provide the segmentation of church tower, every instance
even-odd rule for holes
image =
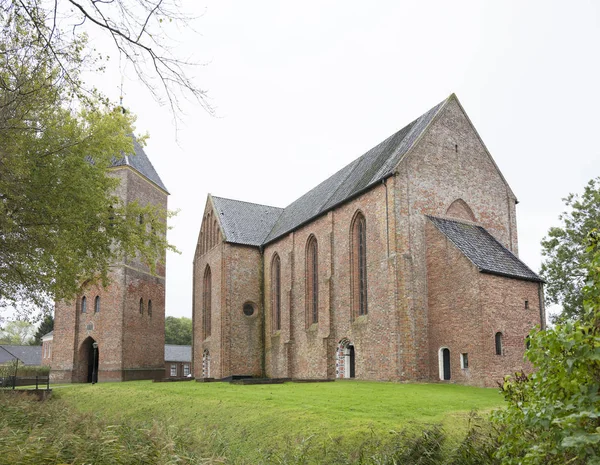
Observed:
[[[73,302],[57,302],[55,306],[55,325],[53,335],[53,350],[51,376],[52,382],[84,382],[121,381],[159,378],[164,376],[165,277],[165,265],[157,265],[155,276],[151,274],[149,268],[135,257],[122,263],[115,263],[112,268],[110,285],[105,289],[100,286],[87,287]],[[110,173],[121,181],[116,193],[127,203],[138,201],[141,205],[154,204],[166,210],[168,192],[141,146],[134,140],[135,154],[115,161]]]

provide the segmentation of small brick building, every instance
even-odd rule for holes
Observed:
[[[147,265],[134,257],[113,266],[110,275],[111,283],[107,288],[97,287],[86,288],[74,302],[57,302],[55,306],[55,322],[52,345],[51,382],[72,382],[115,381],[162,378],[164,374],[165,265],[157,265],[156,275],[152,275]],[[134,140],[135,156],[127,155],[114,161],[110,173],[121,181],[116,194],[127,202],[139,201],[142,205],[153,204],[166,209],[168,192],[141,146]]]
[[[490,387],[505,374],[522,368],[526,335],[535,325],[544,326],[545,318],[541,279],[518,259],[515,197],[455,95],[451,96],[283,209],[208,195],[194,260],[193,299],[193,365],[196,378],[224,378],[237,375],[314,379],[353,378],[377,380],[442,380]]]

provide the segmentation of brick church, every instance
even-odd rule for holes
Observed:
[[[224,378],[237,375],[275,378],[314,379],[352,378],[375,380],[445,381],[490,387],[504,375],[522,368],[526,337],[532,327],[545,325],[542,280],[518,258],[516,215],[517,200],[455,95],[446,99],[287,206],[278,208],[208,195],[193,265],[194,374],[196,378]]]
[[[158,264],[155,276],[146,265],[134,257],[112,267],[110,285],[106,288],[101,287],[85,288],[73,302],[57,302],[55,306],[55,323],[52,338],[51,376],[52,382],[74,382],[119,381],[162,378],[165,372],[164,343],[165,313],[165,266]],[[117,195],[126,202],[138,201],[142,204],[154,204],[166,209],[168,192],[141,146],[134,141],[135,155],[115,159],[109,173],[120,180]]]

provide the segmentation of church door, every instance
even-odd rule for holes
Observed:
[[[89,383],[98,383],[99,351],[98,347],[94,348],[93,345],[95,341],[91,338],[87,338],[83,345],[83,349],[87,354],[87,374],[86,381]]]
[[[354,379],[355,375],[355,350],[353,345],[348,346],[349,354],[349,377]]]
[[[450,363],[450,352],[448,348],[444,348],[442,351],[443,361],[443,379],[446,380],[450,380],[451,378]]]

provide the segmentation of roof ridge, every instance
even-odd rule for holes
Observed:
[[[270,205],[257,203],[255,202],[250,202],[242,200],[235,199],[224,197],[217,196],[210,194],[209,194],[211,198],[216,199],[232,201],[251,205],[267,207],[272,208],[284,210],[284,207],[278,207]]]

